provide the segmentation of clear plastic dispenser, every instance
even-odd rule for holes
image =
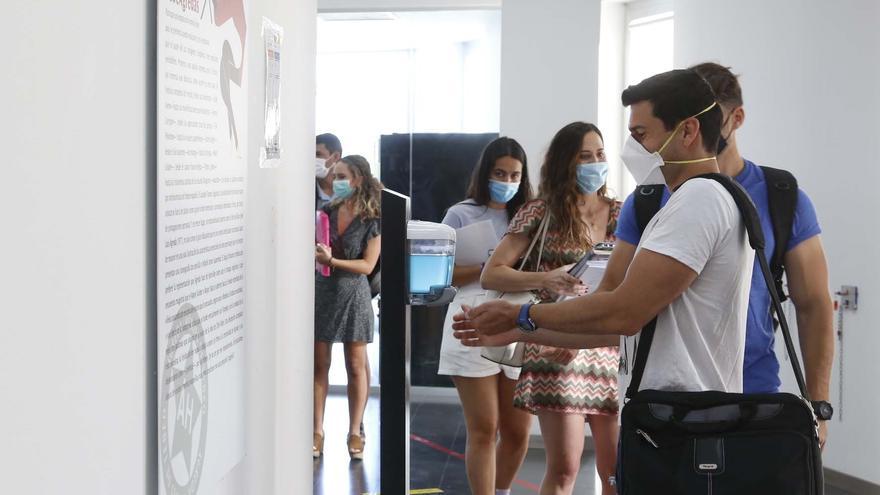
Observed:
[[[437,223],[420,221],[409,221],[407,230],[408,276],[410,303],[414,305],[425,305],[438,306],[450,303],[456,294],[456,289],[451,286],[455,253],[455,230],[447,225]]]

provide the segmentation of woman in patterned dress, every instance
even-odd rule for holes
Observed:
[[[316,272],[315,305],[314,395],[314,423],[313,456],[318,457],[322,454],[324,440],[323,419],[327,393],[332,345],[337,342],[343,343],[348,382],[348,394],[350,422],[347,440],[348,451],[352,459],[363,459],[364,439],[360,431],[368,396],[368,377],[366,371],[366,345],[373,340],[374,315],[371,303],[371,296],[367,275],[372,272],[380,253],[379,197],[382,186],[371,174],[369,163],[361,156],[351,155],[344,158],[334,166],[334,200],[321,209],[329,215],[331,247],[316,244],[315,261],[332,268],[329,278]]]
[[[555,135],[547,152],[541,172],[539,198],[524,205],[511,222],[506,235],[487,263],[482,278],[483,287],[507,292],[529,290],[537,291],[542,300],[551,301],[560,295],[581,295],[587,290],[578,279],[568,274],[567,270],[599,242],[612,242],[621,203],[608,196],[605,181],[608,169],[601,132],[594,124],[575,122],[564,127]],[[618,405],[617,394],[618,352],[616,347],[585,350],[558,349],[526,344],[523,366],[514,397],[515,406],[538,415],[546,450],[547,465],[541,495],[571,495],[578,472],[584,441],[584,423],[589,422],[595,445],[597,469],[603,484],[602,495],[614,494],[615,490],[609,479],[614,475],[618,432],[617,423]],[[533,250],[524,270],[520,272],[515,269],[545,215],[551,215],[540,263],[537,267],[538,247]]]

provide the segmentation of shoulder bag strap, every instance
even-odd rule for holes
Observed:
[[[661,184],[655,184],[651,185],[644,185],[638,186],[634,192],[634,204],[637,222],[640,236],[644,233],[644,231],[651,220],[661,208],[662,199],[665,185]]]
[[[540,239],[539,257],[538,261],[539,265],[543,252],[544,240],[548,229],[550,214],[548,208],[541,222],[535,231],[535,234],[531,241],[529,246],[523,257],[521,262],[517,270],[522,271],[525,266],[532,251]]]
[[[771,297],[772,307],[781,326],[787,352],[791,363],[801,396],[805,399],[809,400],[802,368],[794,346],[790,331],[764,251],[765,242],[756,207],[746,191],[737,183],[726,176],[719,174],[705,174],[693,178],[703,178],[717,181],[731,194],[743,218],[746,228],[750,245],[755,251],[764,280]],[[656,316],[642,331],[641,344],[638,349],[631,382],[626,393],[626,399],[632,398],[639,388],[646,364],[657,321]]]
[[[528,261],[528,259],[536,244],[540,241],[538,258],[536,263],[539,267],[543,253],[544,242],[548,229],[550,216],[549,207],[536,230],[528,248],[525,253],[516,271],[522,271]],[[505,292],[499,290],[499,296],[503,296]]]

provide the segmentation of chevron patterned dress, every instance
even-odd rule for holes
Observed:
[[[541,349],[540,345],[526,344],[523,366],[515,391],[514,406],[534,414],[541,410],[570,414],[593,415],[614,415],[618,413],[618,393],[617,382],[619,358],[618,350],[614,347],[580,350],[576,358],[566,365],[559,364],[538,356]],[[544,249],[539,271],[548,271],[576,262],[588,252],[591,246],[583,245],[563,237],[554,231],[552,220],[545,241]],[[541,200],[533,200],[522,207],[510,223],[508,233],[532,235],[543,219],[547,205]],[[605,242],[613,242],[621,204],[615,201],[611,208]],[[534,267],[538,249],[536,249],[526,267]],[[549,294],[541,294],[542,299],[553,300]]]

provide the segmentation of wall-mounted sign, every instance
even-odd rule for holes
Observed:
[[[157,16],[157,166],[158,414],[160,494],[211,494],[221,479],[243,458],[245,445],[244,375],[244,259],[244,226],[247,143],[247,16],[243,0],[159,0]]]

